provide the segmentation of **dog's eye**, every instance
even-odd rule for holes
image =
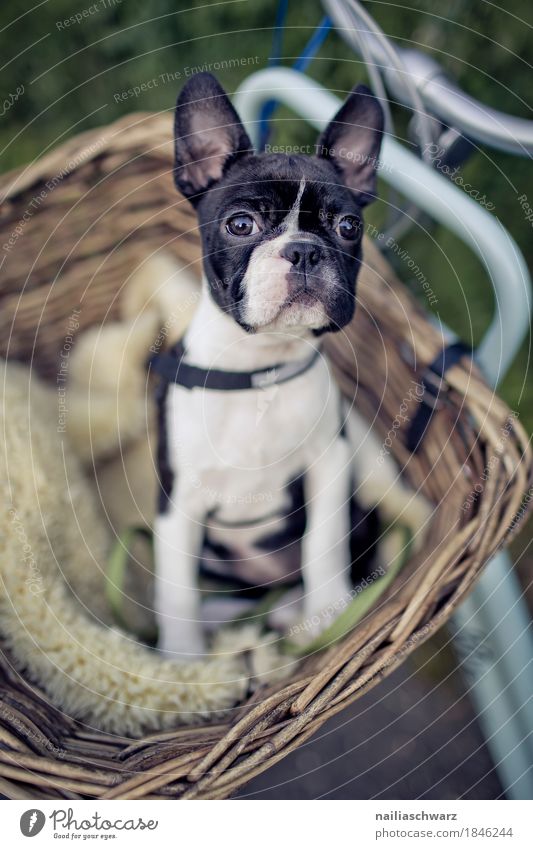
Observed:
[[[353,241],[358,237],[360,230],[360,222],[353,216],[348,215],[341,218],[336,227],[336,232],[344,239]]]
[[[250,214],[244,213],[240,213],[229,218],[226,224],[226,229],[231,235],[238,236],[250,236],[260,231],[255,220]]]

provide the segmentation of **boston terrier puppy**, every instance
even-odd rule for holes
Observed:
[[[283,573],[293,579],[300,567],[304,590],[303,615],[325,628],[332,616],[315,614],[336,608],[350,593],[350,502],[352,486],[351,449],[345,432],[340,392],[320,351],[321,335],[345,328],[354,315],[357,276],[362,260],[363,210],[376,194],[376,167],[383,131],[383,110],[368,88],[357,85],[318,140],[315,155],[255,153],[237,114],[215,77],[202,72],[189,80],[179,95],[175,116],[175,184],[195,208],[202,240],[204,278],[200,302],[182,343],[153,364],[162,377],[159,390],[159,456],[162,497],[155,525],[156,588],[155,603],[162,652],[189,658],[205,652],[197,574],[203,551],[211,552],[211,564],[224,562],[232,575],[255,585],[268,586]],[[297,517],[295,539],[285,532]],[[297,491],[303,496],[304,516],[294,497]]]

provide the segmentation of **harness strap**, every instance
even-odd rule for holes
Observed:
[[[188,389],[200,388],[218,391],[238,391],[254,389],[263,389],[283,383],[303,374],[313,366],[321,353],[317,348],[306,361],[276,364],[268,368],[250,372],[230,371],[215,369],[206,369],[184,362],[185,349],[181,341],[170,352],[154,354],[148,361],[148,367],[169,383],[174,383]]]
[[[439,395],[442,389],[442,384],[446,371],[459,362],[463,356],[472,356],[472,349],[461,342],[457,342],[442,349],[434,360],[426,369],[421,381],[424,391],[420,404],[412,420],[407,434],[406,443],[408,450],[412,453],[417,453],[421,445],[423,438],[432,418],[433,413],[437,406]]]

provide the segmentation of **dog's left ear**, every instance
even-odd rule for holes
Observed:
[[[352,91],[333,119],[320,136],[317,143],[317,156],[331,160],[341,174],[345,185],[356,192],[358,203],[363,207],[376,197],[376,176],[377,162],[381,144],[384,126],[384,114],[379,102],[366,86],[358,85]]]
[[[183,88],[177,100],[175,116],[175,160],[174,177],[177,188],[194,203],[197,197],[220,179],[229,165],[242,155],[251,151],[252,145],[227,95],[216,79],[210,73],[199,73],[192,77]]]

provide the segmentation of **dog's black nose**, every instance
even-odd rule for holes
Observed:
[[[295,270],[302,272],[317,265],[322,257],[321,248],[311,241],[294,241],[286,245],[280,252],[281,257],[288,260],[293,265]]]

